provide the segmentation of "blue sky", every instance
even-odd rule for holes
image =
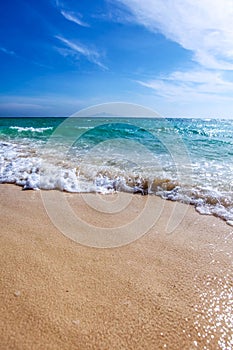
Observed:
[[[233,117],[233,0],[175,0],[60,0],[14,0],[1,2],[0,41],[0,65],[1,69],[0,92],[0,116],[67,116],[83,108],[102,103],[120,101],[140,104],[154,109],[164,116],[201,117]]]

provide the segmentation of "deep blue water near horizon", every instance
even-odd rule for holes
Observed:
[[[233,120],[164,118],[122,118],[114,117],[72,118],[72,125],[66,124],[66,119],[53,117],[49,118],[19,118],[0,118],[0,183],[14,183],[24,188],[41,189],[56,189],[71,192],[95,192],[108,193],[114,191],[140,192],[144,194],[155,194],[165,198],[193,204],[200,213],[216,215],[231,223],[233,216]]]

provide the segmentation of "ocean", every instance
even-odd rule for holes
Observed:
[[[233,225],[233,120],[208,119],[156,118],[136,118],[99,116],[95,117],[69,118],[69,122],[64,118],[0,118],[0,183],[10,183],[20,186],[24,189],[58,190],[77,193],[90,192],[96,192],[106,194],[118,191],[122,191],[147,195],[157,195],[165,199],[192,204],[200,214],[215,215],[225,220],[229,224]]]

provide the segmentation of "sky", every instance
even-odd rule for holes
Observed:
[[[136,103],[155,110],[161,115],[172,117],[233,118],[233,0],[73,0],[13,0],[1,2],[0,25],[0,116],[68,116],[84,108],[103,103],[114,102]]]

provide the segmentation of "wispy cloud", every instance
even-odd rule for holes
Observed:
[[[0,46],[0,51],[1,51],[6,54],[8,55],[15,56],[16,54],[14,51],[6,49],[7,48],[1,47]]]
[[[195,71],[186,72],[178,71],[174,72],[169,75],[165,76],[158,77],[157,79],[146,81],[137,81],[141,85],[152,89],[157,93],[155,94],[167,99],[171,101],[181,102],[188,101],[201,100],[205,101],[214,99],[221,100],[232,99],[233,89],[233,82],[227,80],[221,72],[217,72],[210,70],[197,70]]]
[[[97,65],[106,71],[107,67],[103,64],[101,63],[100,58],[100,54],[96,50],[90,49],[87,47],[75,42],[73,42],[61,36],[55,36],[58,40],[64,44],[69,50],[60,50],[59,52],[65,56],[69,55],[74,56],[78,60],[80,55],[84,56],[89,61]]]
[[[131,24],[134,20],[134,15],[128,10],[127,10],[125,6],[118,2],[118,3],[114,0],[108,0],[105,2],[107,6],[102,8],[102,11],[98,11],[98,13],[92,14],[91,17],[96,18],[103,21],[108,21],[123,24]]]
[[[145,27],[149,30],[155,33],[161,33],[168,39],[178,44],[185,49],[192,53],[192,61],[191,65],[196,67],[185,71],[178,70],[171,73],[160,75],[144,81],[141,79],[138,83],[153,90],[157,96],[163,97],[166,101],[183,103],[188,102],[202,102],[217,103],[221,101],[231,101],[233,92],[233,78],[232,74],[233,70],[233,27],[232,23],[233,13],[233,0],[200,0],[165,0],[117,0],[120,4],[125,6],[127,14],[129,10],[134,17],[133,21]]]
[[[80,26],[87,27],[89,27],[89,24],[82,20],[82,16],[80,13],[67,10],[67,5],[59,0],[53,0],[53,3],[55,7],[56,7],[63,17],[69,21],[73,22]]]
[[[191,0],[165,0],[118,0],[119,3],[124,4],[133,15],[136,22],[155,32],[159,32],[172,41],[176,42],[184,48],[193,52],[193,59],[202,66],[207,68],[216,69],[233,70],[233,49],[232,45],[233,39],[233,27],[232,23],[233,13],[233,4],[232,0],[198,0],[195,1]]]
[[[80,19],[81,15],[77,13],[67,11],[63,10],[60,11],[64,18],[68,20],[69,21],[73,22],[80,26],[87,27],[89,27],[89,24],[86,23]]]

